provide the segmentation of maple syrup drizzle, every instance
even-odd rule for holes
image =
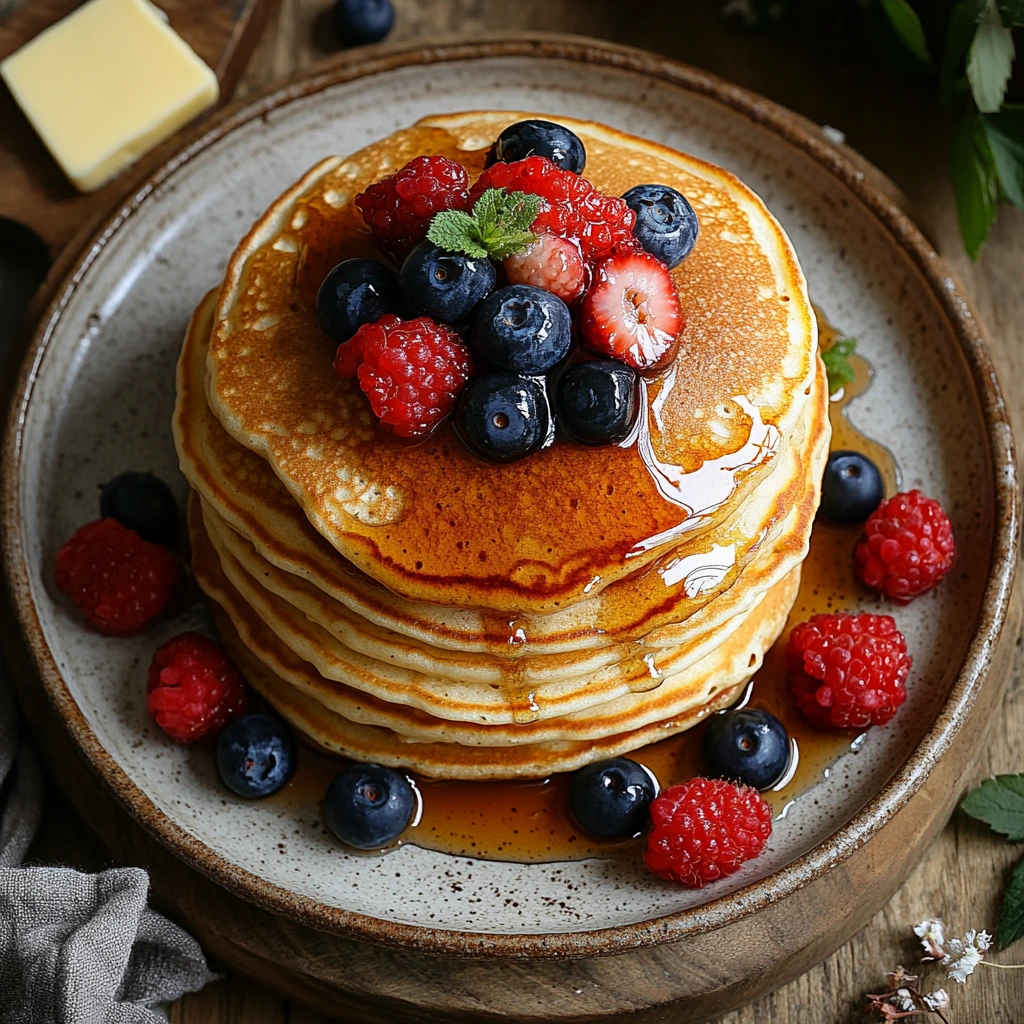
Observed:
[[[518,862],[549,862],[598,857],[638,857],[643,839],[614,842],[595,840],[577,828],[568,810],[571,772],[537,780],[505,781],[445,781],[415,778],[422,801],[420,816],[399,841],[458,856]],[[856,609],[868,594],[854,578],[852,552],[861,529],[815,522],[797,598],[781,636],[765,656],[763,664],[736,704],[769,710],[786,724],[794,751],[788,772],[773,790],[763,793],[776,818],[783,818],[794,801],[828,775],[840,756],[859,745],[854,734],[831,734],[813,730],[799,715],[785,685],[784,646],[792,626],[814,614]],[[855,379],[831,399],[832,450],[847,449],[863,452],[880,467],[888,496],[898,490],[899,470],[891,453],[884,446],[861,433],[846,416],[848,404],[869,387],[873,375],[869,362],[857,355],[851,356]],[[685,732],[628,754],[651,770],[663,788],[686,781],[701,772],[700,748],[704,723]],[[276,798],[302,809],[318,806],[328,785],[339,770],[339,761],[304,749],[294,779]],[[515,721],[535,721],[538,711],[515,658],[510,658],[506,676],[500,685],[514,707]],[[841,336],[816,309],[823,349]],[[495,615],[487,626],[509,630],[510,646],[516,646],[515,624]],[[654,665],[649,675],[637,679],[636,690],[654,689],[661,680]],[[642,641],[631,658],[643,661]]]

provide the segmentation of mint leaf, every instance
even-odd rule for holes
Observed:
[[[951,8],[947,26],[946,43],[940,74],[939,89],[942,102],[948,105],[957,89],[963,85],[960,74],[964,61],[975,35],[980,18],[987,5],[987,0],[961,0]]]
[[[992,152],[980,116],[971,109],[957,127],[953,137],[951,155],[951,172],[959,222],[965,249],[972,260],[976,260],[981,247],[994,221],[998,191],[998,180]]]
[[[1024,857],[1016,867],[1003,896],[998,929],[998,948],[1002,950],[1024,935]]]
[[[989,145],[1003,196],[1017,206],[1024,209],[1024,105],[1005,105],[999,113],[982,115],[981,119]]]
[[[826,349],[821,354],[826,371],[830,396],[855,380],[855,371],[850,362],[850,357],[857,348],[857,338],[845,338],[836,340]]]
[[[907,0],[881,0],[881,6],[890,24],[907,49],[925,64],[930,65],[932,62],[923,29],[919,17]]]
[[[990,0],[982,15],[968,54],[966,71],[977,108],[985,114],[999,111],[1011,73],[1014,56],[1014,44],[1011,30],[1004,25],[994,0]]]
[[[537,239],[530,229],[540,210],[540,200],[538,196],[520,192],[509,193],[502,189],[486,189],[474,204],[472,215],[459,211],[444,211],[433,216],[427,238],[440,248],[453,252],[461,252],[477,258],[489,257],[500,261],[523,250]]]
[[[985,781],[967,796],[961,805],[962,810],[969,815],[988,824],[995,831],[1005,834],[1008,839],[1013,842],[1024,840],[1024,774],[1000,775]]]
[[[1024,0],[997,0],[997,7],[1001,16],[1004,25],[1008,27],[1016,25],[1024,25]]]
[[[476,223],[471,216],[461,211],[441,211],[433,217],[427,234],[428,239],[440,248],[452,252],[461,252],[477,258],[487,258],[488,252],[476,239]]]

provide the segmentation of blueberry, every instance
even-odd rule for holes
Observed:
[[[570,808],[577,823],[587,832],[597,837],[611,839],[632,837],[642,831],[647,823],[649,805],[657,794],[657,784],[653,776],[645,767],[630,759],[619,757],[590,764],[578,771],[573,778],[570,796]]]
[[[408,826],[417,808],[418,797],[408,777],[393,769],[375,764],[356,763],[344,770],[332,781],[325,795],[325,815],[327,824],[337,837],[349,846],[364,850],[380,849],[395,840]]]
[[[492,292],[481,304],[473,321],[472,348],[481,361],[512,372],[532,375],[543,374],[564,358],[571,346],[571,315],[565,303],[551,292],[529,285],[517,284]]]
[[[556,403],[558,417],[568,431],[583,442],[597,444],[621,442],[629,435],[635,424],[639,407],[639,380],[636,371],[616,360],[592,360],[575,363],[567,368],[558,382]]]
[[[776,784],[785,773],[790,760],[790,744],[787,731],[780,721],[767,711],[745,708],[712,716],[705,731],[702,742],[702,755],[709,776],[739,781],[760,790],[766,790]]]
[[[355,46],[380,42],[389,34],[394,24],[395,16],[392,0],[336,0],[333,10],[334,27],[339,37],[347,46]]]
[[[266,714],[250,714],[228,724],[219,734],[216,747],[216,764],[219,776],[226,786],[238,795],[249,798],[265,797],[281,789],[291,776],[296,760],[296,748],[294,738],[288,725],[277,717]]]
[[[857,451],[840,450],[830,453],[824,472],[819,513],[824,519],[837,523],[856,523],[865,521],[881,502],[884,496],[884,486],[881,474],[875,463]]]
[[[537,119],[532,119],[513,124],[500,133],[488,158],[488,166],[496,162],[511,162],[520,160],[532,155],[545,156],[559,167],[578,173],[582,173],[586,162],[586,152],[580,139],[570,130],[553,122]]]
[[[455,425],[465,444],[479,456],[493,461],[509,462],[523,457],[541,448],[552,438],[551,416],[543,382],[507,372],[496,371],[482,374],[471,380],[462,393],[456,410]]]
[[[145,540],[171,547],[176,545],[178,537],[178,506],[168,485],[152,474],[145,472],[126,471],[113,478],[102,488],[100,500],[100,514],[102,518],[113,518],[137,533]]]
[[[420,243],[405,260],[400,273],[401,294],[406,303],[418,315],[425,315],[439,322],[455,325],[467,322],[483,299],[493,290],[496,282],[496,268],[490,260],[442,250],[427,240]]]
[[[401,300],[398,278],[394,271],[371,259],[356,258],[343,261],[333,268],[324,279],[317,296],[317,311],[321,326],[331,339],[339,343],[349,340],[363,324],[373,323],[388,313],[401,313]]]
[[[698,221],[692,206],[682,194],[668,186],[648,184],[636,186],[625,193],[622,198],[637,216],[634,232],[642,247],[671,269],[679,264],[695,246],[698,233]]]

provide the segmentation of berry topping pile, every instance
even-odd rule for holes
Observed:
[[[453,412],[456,432],[468,450],[485,459],[506,463],[541,450],[560,437],[590,445],[628,442],[642,412],[640,373],[657,372],[673,361],[685,325],[680,300],[669,271],[692,251],[697,238],[697,217],[684,196],[664,185],[638,185],[621,198],[602,194],[581,173],[587,160],[583,143],[571,130],[548,121],[532,119],[506,127],[488,152],[487,167],[471,185],[465,168],[444,156],[421,156],[357,196],[355,202],[380,250],[399,265],[398,270],[369,259],[349,259],[334,267],[320,287],[316,308],[325,333],[339,345],[334,366],[340,377],[356,377],[382,427],[401,438],[426,436]]]
[[[902,604],[936,586],[952,567],[956,554],[951,522],[939,503],[915,489],[883,501],[866,520],[863,536],[854,553],[857,576],[867,586]]]
[[[147,711],[168,736],[183,743],[192,743],[209,734],[218,732],[229,722],[245,714],[250,698],[239,673],[218,643],[196,632],[187,632],[168,641],[157,650],[150,666],[147,685]]]
[[[164,612],[181,590],[182,575],[174,555],[168,548],[142,539],[137,532],[113,518],[104,518],[85,524],[65,543],[56,556],[55,580],[58,587],[77,607],[93,627],[103,633],[114,635],[130,635],[143,629]]]
[[[474,370],[472,357],[454,331],[425,317],[408,322],[388,314],[376,323],[362,326],[351,340],[339,346],[335,362],[336,372],[345,377],[356,376],[381,424],[399,437],[414,438],[428,434],[453,408],[455,400]]]
[[[676,881],[690,888],[698,888],[736,872],[743,863],[759,856],[772,832],[772,811],[756,789],[721,780],[696,777],[686,783],[666,789],[651,803],[650,812],[652,826],[644,858],[645,865],[663,879]]]
[[[912,663],[904,637],[890,616],[862,614],[819,614],[795,627],[790,635],[785,651],[790,689],[801,712],[814,726],[824,729],[864,729],[870,726],[887,724],[906,699],[905,683]]]

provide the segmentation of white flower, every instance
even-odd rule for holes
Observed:
[[[940,964],[948,969],[947,976],[962,984],[981,961],[984,954],[991,946],[991,936],[985,931],[977,932],[973,929],[966,933],[963,939],[953,938],[946,943],[947,951]]]
[[[924,995],[923,1000],[925,1006],[928,1010],[933,1012],[950,1008],[950,999],[947,992],[941,988],[933,993]]]
[[[899,988],[890,999],[890,1003],[902,1011],[912,1011],[917,1008],[909,991],[905,988]]]
[[[941,919],[931,918],[923,921],[914,928],[914,933],[922,939],[921,943],[926,953],[925,960],[944,958],[946,954],[944,948],[944,925]]]

